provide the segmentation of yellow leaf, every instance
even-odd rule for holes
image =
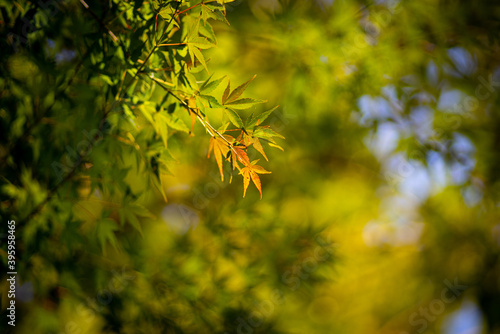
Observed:
[[[212,137],[210,141],[208,154],[208,158],[210,158],[210,154],[213,150],[217,165],[218,165],[221,177],[221,180],[224,181],[223,166],[223,160],[224,158],[227,154],[229,150],[228,144],[222,139],[219,137]],[[229,136],[224,136],[227,137],[231,137]]]
[[[230,92],[230,79],[228,79],[228,84],[223,94],[222,99],[222,104],[224,104],[228,97]]]
[[[237,163],[238,161],[244,165],[245,166],[249,166],[250,164],[249,158],[243,148],[237,146],[233,146],[233,152],[232,156],[233,160],[233,170],[236,166],[237,168]]]
[[[249,173],[243,171],[244,171],[246,167],[241,171],[243,172],[243,183],[244,187],[244,191],[243,198],[245,197],[246,193],[246,191],[248,187],[250,181],[250,177]]]
[[[260,198],[262,199],[262,195],[261,184],[259,176],[255,173],[250,173],[251,178],[254,184],[257,188],[258,189],[260,194]]]

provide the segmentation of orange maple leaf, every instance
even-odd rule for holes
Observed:
[[[243,196],[244,198],[248,187],[251,179],[256,187],[259,191],[261,199],[262,199],[262,197],[261,182],[259,177],[258,174],[267,174],[272,173],[266,170],[262,167],[254,164],[251,164],[241,169],[240,174],[244,175],[243,176],[244,193]],[[256,164],[257,161],[252,162]]]

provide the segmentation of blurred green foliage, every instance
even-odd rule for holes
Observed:
[[[199,2],[111,1],[0,2],[1,38],[0,149],[2,176],[0,208],[3,220],[16,219],[18,288],[16,332],[63,333],[500,333],[500,224],[499,214],[500,128],[499,105],[500,73],[499,42],[500,6],[494,1],[418,1],[238,0],[204,13]],[[248,151],[249,162],[257,159],[273,174],[262,176],[263,199],[250,187],[244,200],[240,182],[224,183],[214,158],[207,159],[210,135],[199,122],[190,135],[191,109],[202,110],[216,129],[231,121],[233,129],[240,127],[237,116],[223,112],[220,106],[229,77],[233,88],[256,75],[244,94],[270,100],[248,110],[236,110],[239,118],[252,120],[252,114],[280,105],[264,122],[287,139],[278,141],[284,152],[264,146],[269,162],[256,150]],[[195,101],[210,74],[212,81],[226,76],[210,93],[217,101]],[[207,50],[199,39],[192,45],[158,45],[191,42],[198,23],[200,37],[218,46]],[[8,284],[2,277],[2,311],[6,309]],[[155,43],[155,31],[170,30],[163,41]],[[7,272],[7,248],[2,246],[3,274]],[[78,145],[87,140],[93,143],[88,152]],[[224,176],[231,174],[230,162],[224,162]],[[4,311],[0,328],[8,329]]]

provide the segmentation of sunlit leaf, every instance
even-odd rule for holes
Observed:
[[[202,37],[195,37],[188,41],[188,44],[195,47],[202,49],[208,49],[214,47],[215,45],[206,38]]]
[[[260,153],[261,153],[266,160],[267,162],[268,160],[268,159],[259,140],[258,138],[252,138],[253,147]]]
[[[280,146],[274,143],[270,142],[268,142],[268,145],[272,147],[280,149],[282,151],[284,151],[284,149]]]
[[[209,81],[211,77],[205,81],[201,87],[200,86],[200,91],[204,93],[205,94],[209,94],[213,92],[220,84],[226,76],[224,76],[220,78],[212,81]]]
[[[207,95],[200,95],[200,97],[204,99],[209,103],[211,109],[212,108],[224,108],[217,100],[215,97]]]
[[[250,161],[246,152],[244,149],[237,146],[233,146],[231,151],[233,164],[233,169],[239,167],[238,163],[240,163],[244,165],[245,166],[250,165]]]
[[[222,102],[223,106],[225,104],[230,92],[230,79],[228,79],[228,83],[226,89],[225,89],[223,94],[222,97]]]
[[[217,136],[215,136],[210,139],[210,141],[208,153],[208,158],[210,158],[210,155],[212,151],[213,151],[217,164],[218,165],[221,177],[221,180],[224,181],[223,168],[223,161],[225,156],[226,156],[230,149],[227,143],[221,138]]]
[[[269,116],[272,112],[278,108],[278,106],[276,106],[271,109],[257,115],[254,112],[249,118],[247,122],[247,128],[251,129],[253,127],[257,125],[261,125]]]
[[[240,97],[246,89],[250,83],[252,81],[255,79],[256,75],[254,75],[251,79],[234,89],[229,96],[225,99],[225,103],[223,100],[223,104],[230,103],[234,101]]]

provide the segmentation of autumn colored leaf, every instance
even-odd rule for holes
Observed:
[[[261,182],[259,177],[258,174],[267,174],[272,173],[266,170],[262,167],[254,164],[251,164],[241,169],[240,174],[243,175],[243,179],[244,191],[243,197],[245,197],[247,188],[248,188],[251,179],[254,184],[259,191],[261,199],[262,199],[262,197]],[[252,163],[256,163],[258,161],[256,161]]]
[[[200,95],[200,97],[207,101],[209,103],[209,107],[212,108],[224,108],[217,100],[215,97],[207,95]]]
[[[195,37],[188,41],[188,44],[196,47],[202,49],[207,49],[211,48],[215,46],[215,44],[211,43],[207,38],[199,37]]]
[[[241,131],[239,135],[235,141],[247,147],[251,145],[252,144],[252,140],[251,136],[247,135],[249,134],[244,131]]]
[[[223,104],[228,103],[230,103],[238,99],[239,95],[240,97],[246,89],[250,83],[252,81],[255,79],[256,75],[254,75],[251,79],[239,86],[231,92],[231,93],[223,103]]]
[[[210,158],[210,155],[213,150],[214,154],[217,164],[218,165],[221,177],[221,180],[224,181],[223,166],[223,162],[224,156],[225,158],[228,153],[230,148],[229,147],[227,143],[221,138],[217,136],[215,136],[210,139],[210,141],[208,153],[208,158]],[[226,135],[226,139],[232,139],[232,137]]]
[[[272,147],[274,147],[282,151],[284,151],[284,149],[280,146],[276,144],[269,142],[268,145]]]
[[[237,167],[237,163],[238,161],[244,165],[245,166],[251,165],[247,154],[244,149],[244,148],[236,146],[233,146],[232,149],[233,155],[232,153],[233,169]]]
[[[247,147],[251,145],[267,160],[265,161],[269,161],[258,138],[250,135],[246,132],[245,131],[241,131],[240,135],[237,137],[236,142]]]

